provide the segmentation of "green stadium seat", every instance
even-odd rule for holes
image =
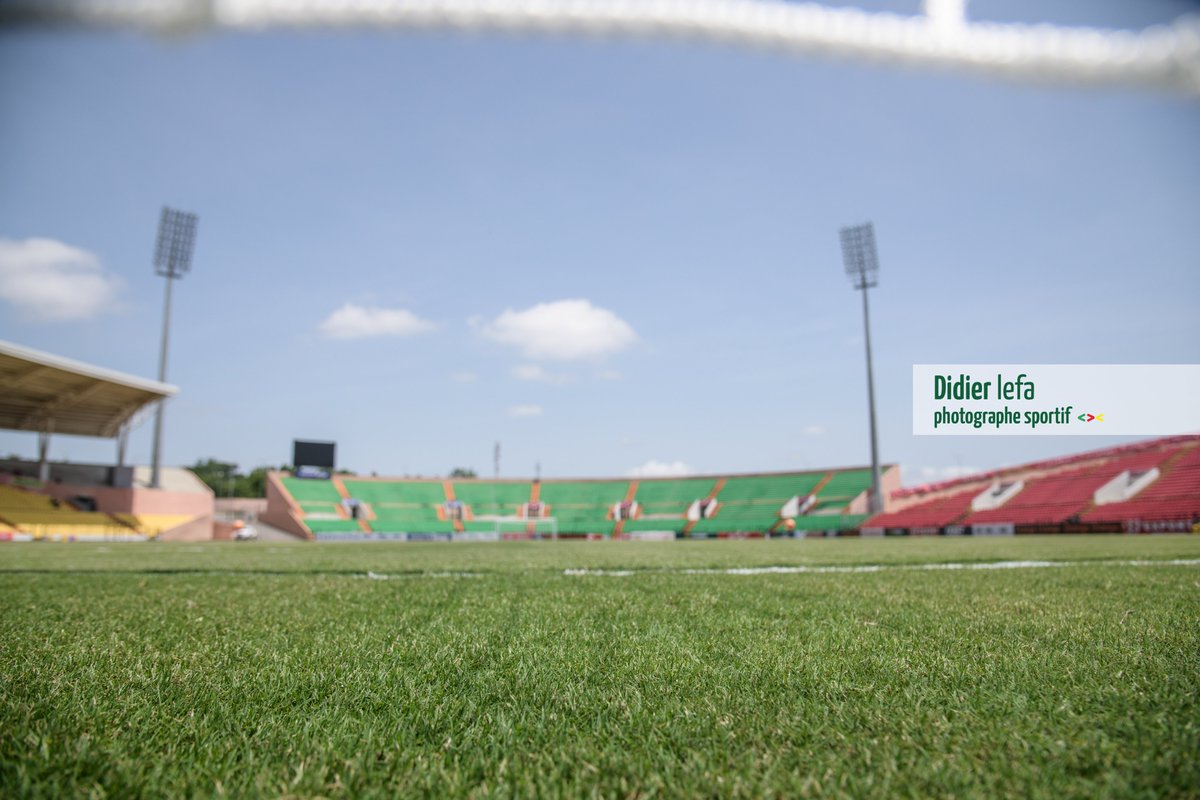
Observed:
[[[641,509],[641,514],[666,514],[673,513],[684,514],[693,501],[705,498],[710,494],[718,479],[710,478],[640,480],[635,498]]]
[[[475,516],[518,516],[524,505],[530,502],[532,485],[529,481],[509,482],[479,481],[454,481],[453,486],[456,499],[468,505]]]
[[[806,497],[814,492],[829,472],[813,472],[733,476],[723,480],[716,477],[638,480],[635,496],[641,517],[621,523],[622,533],[661,531],[708,533],[768,531],[779,523],[781,508],[793,497]],[[385,480],[348,477],[342,480],[349,496],[370,506],[369,527],[376,532],[455,532],[454,521],[439,518],[448,495],[443,480]],[[544,481],[538,485],[538,496],[561,534],[613,534],[617,524],[611,517],[612,507],[628,498],[633,480]],[[526,481],[453,480],[449,486],[454,498],[469,507],[474,519],[463,519],[461,529],[465,532],[495,531],[494,517],[516,518],[533,495],[534,484]],[[800,531],[852,527],[855,519],[843,514],[849,502],[870,485],[870,469],[835,472],[819,490],[816,504],[796,523]],[[346,532],[360,529],[357,521],[339,518],[342,497],[331,481],[284,478],[283,485],[306,515],[310,529],[316,532]],[[709,497],[719,487],[716,515],[690,524],[684,515],[693,502]]]
[[[611,534],[615,523],[609,517],[612,507],[625,499],[629,492],[630,481],[553,481],[541,483],[539,499],[549,507],[549,515],[555,518],[560,533],[592,533]]]
[[[343,532],[362,531],[356,520],[339,519],[333,520],[317,519],[319,520],[305,520],[306,524],[313,533],[317,535],[330,532]]]
[[[861,469],[857,470],[846,470],[835,473],[817,494],[819,500],[824,500],[844,498],[849,501],[870,487],[872,482],[872,474],[870,469]]]
[[[343,483],[350,497],[368,505],[374,517],[368,521],[372,530],[378,532],[450,532],[454,530],[453,521],[439,519],[439,510],[447,499],[442,481],[380,480],[345,479]]]
[[[648,519],[642,518],[625,521],[622,526],[622,533],[628,533],[647,531],[667,531],[682,532],[686,526],[688,521],[682,517],[674,519]]]
[[[307,479],[291,477],[283,477],[282,483],[295,500],[302,505],[306,502],[340,504],[343,499],[330,480]]]
[[[843,515],[827,515],[803,516],[795,518],[795,527],[797,531],[847,530],[859,527],[866,516],[861,514],[855,515],[841,514]]]
[[[718,507],[715,516],[697,521],[691,531],[697,533],[746,532],[767,532],[780,520],[780,512],[787,501],[794,497],[804,498],[810,494],[827,473],[821,472],[748,476],[737,476],[728,478],[717,495]]]

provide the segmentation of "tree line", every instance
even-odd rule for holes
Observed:
[[[291,471],[292,467],[288,465],[256,467],[248,472],[240,472],[236,463],[221,461],[211,458],[196,461],[188,468],[219,497],[260,498],[265,496],[267,474],[272,471]],[[474,478],[478,475],[473,469],[456,467],[448,474],[449,478]],[[353,476],[358,473],[342,469],[335,474]]]

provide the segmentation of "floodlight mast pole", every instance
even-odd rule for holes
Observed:
[[[157,274],[166,278],[158,378],[160,383],[166,381],[168,354],[172,290],[172,283],[189,271],[194,243],[197,218],[194,214],[179,211],[163,206],[156,245],[154,262]],[[162,433],[165,407],[165,398],[159,400],[156,410],[150,488],[161,488]]]
[[[872,486],[868,498],[868,509],[871,514],[877,514],[883,511],[881,472],[878,454],[878,443],[869,316],[868,289],[877,286],[878,262],[872,222],[857,226],[842,228],[841,239],[846,272],[852,281],[854,288],[862,292],[865,348],[866,360],[871,453]]]
[[[165,284],[163,322],[161,336],[158,378],[160,383],[165,382],[166,378],[172,287],[174,280],[173,276],[168,275]],[[151,487],[156,489],[161,488],[160,478],[162,433],[165,407],[165,398],[159,400],[156,410],[153,445],[151,479],[150,483]]]
[[[869,498],[869,509],[872,514],[877,514],[883,512],[881,481],[881,472],[878,453],[877,429],[870,329],[869,323],[868,286],[864,285],[861,290],[863,303],[865,348],[866,356],[869,409],[871,455],[872,465],[872,492]]]

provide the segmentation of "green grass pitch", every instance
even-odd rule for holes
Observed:
[[[0,797],[298,796],[303,797],[1197,797],[1200,786],[1200,536],[636,543],[0,545]],[[881,565],[878,570],[728,575],[725,567]],[[1006,560],[1070,561],[1068,566],[928,570],[930,562],[983,563]],[[568,569],[605,570],[605,574],[565,574]]]

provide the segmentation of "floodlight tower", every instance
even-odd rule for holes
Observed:
[[[173,281],[183,277],[190,269],[197,222],[196,214],[179,211],[164,206],[161,213],[154,258],[155,273],[166,278],[165,295],[158,378],[159,382],[166,382],[172,287]],[[165,400],[159,400],[155,422],[152,461],[151,488],[160,488],[162,432]]]
[[[860,225],[841,228],[840,235],[846,274],[851,280],[853,288],[862,291],[869,409],[872,476],[872,486],[868,501],[869,512],[873,514],[880,513],[883,509],[880,466],[878,456],[877,432],[869,320],[868,289],[877,286],[879,266],[872,222],[868,222]]]

